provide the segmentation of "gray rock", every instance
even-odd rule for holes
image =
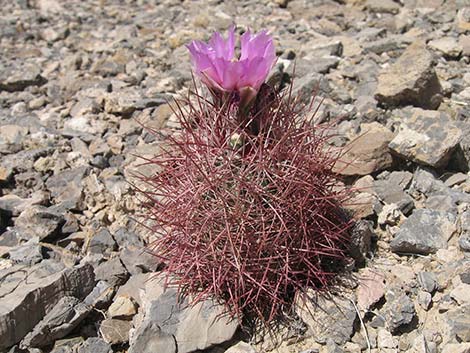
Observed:
[[[222,343],[232,338],[238,326],[238,322],[230,319],[224,313],[223,307],[207,300],[194,305],[188,305],[188,299],[178,301],[177,288],[170,288],[164,289],[163,280],[160,278],[147,282],[143,304],[143,319],[141,323],[136,325],[136,329],[130,340],[129,353],[149,353],[157,352],[163,347],[167,347],[165,352],[172,352],[185,353],[205,349],[213,345]]]
[[[411,160],[417,163],[427,165],[438,168],[446,166],[450,158],[452,153],[460,142],[462,136],[461,129],[449,119],[447,115],[432,111],[427,111],[420,109],[414,109],[411,117],[403,122],[398,133],[389,145],[390,149],[399,156],[405,159]]]
[[[96,280],[103,280],[107,282],[114,287],[121,285],[126,282],[129,276],[128,272],[121,262],[118,256],[113,258],[98,265],[95,269]]]
[[[55,200],[56,203],[61,203],[63,208],[68,209],[80,210],[83,206],[83,188],[82,181],[88,172],[88,167],[80,167],[78,168],[64,171],[56,175],[49,177],[46,183],[47,188],[51,191],[51,195]]]
[[[461,250],[466,252],[470,252],[470,233],[464,233],[466,234],[462,234],[459,238],[459,246]]]
[[[61,298],[58,302],[34,328],[31,332],[27,334],[21,343],[21,347],[42,347],[51,344],[56,340],[65,336],[73,330],[88,314],[93,309],[89,306],[80,302],[80,300],[74,297],[66,296]]]
[[[105,342],[103,339],[94,337],[90,337],[92,338],[88,338],[77,350],[77,353],[113,353],[113,351],[110,344]]]
[[[6,91],[10,92],[21,91],[30,86],[39,86],[47,82],[47,81],[41,74],[40,68],[34,64],[26,64],[19,67],[14,66],[2,72],[0,76],[0,91]]]
[[[378,102],[386,106],[394,106],[411,104],[416,106],[433,109],[437,107],[441,103],[442,99],[441,93],[442,89],[433,66],[433,59],[432,55],[426,48],[425,44],[421,42],[416,42],[409,46],[396,62],[389,67],[382,70],[379,76],[378,84],[375,96]]]
[[[399,184],[392,179],[388,179],[384,180],[375,180],[373,186],[373,190],[379,200],[386,205],[390,205],[395,204],[404,214],[408,214],[414,207],[414,202],[410,195],[407,194]]]
[[[360,220],[355,223],[351,233],[351,242],[349,250],[350,254],[359,265],[364,263],[369,255],[370,255],[372,238],[374,234],[373,231],[373,225],[371,221]]]
[[[17,343],[29,332],[33,329],[36,324],[43,319],[46,313],[54,307],[63,296],[70,295],[82,299],[92,290],[95,281],[92,265],[86,264],[73,268],[64,268],[63,265],[50,260],[45,260],[29,268],[23,265],[17,265],[0,271],[0,278],[4,279],[0,291],[2,302],[0,309],[0,349],[4,349]]]
[[[436,289],[438,288],[438,284],[436,275],[434,273],[430,272],[418,272],[417,277],[418,283],[423,290],[429,293],[433,294]]]
[[[26,237],[38,237],[40,240],[51,239],[58,235],[60,229],[65,222],[63,216],[43,206],[34,206],[22,212],[15,222],[16,228]]]
[[[311,291],[299,297],[295,310],[300,318],[306,323],[309,329],[307,334],[312,335],[317,342],[324,344],[328,339],[332,339],[336,343],[341,345],[349,341],[354,331],[354,326],[357,315],[354,305],[350,300],[336,296],[332,298],[327,298]]]
[[[23,244],[9,249],[8,251],[9,255],[9,259],[15,263],[20,263],[24,265],[31,266],[40,262],[43,260],[43,256],[42,247],[38,244],[39,238],[33,238]]]
[[[101,309],[108,307],[114,295],[115,291],[113,287],[106,281],[100,280],[93,289],[87,296],[84,300],[84,304],[94,308]]]
[[[446,314],[446,324],[449,330],[449,338],[454,341],[461,342],[470,342],[470,306],[469,304],[450,310]]]
[[[412,300],[405,294],[401,293],[402,290],[396,289],[387,291],[385,295],[386,303],[382,309],[381,313],[385,319],[385,323],[390,332],[394,333],[403,326],[411,323],[415,316],[415,308]]]
[[[101,254],[109,253],[117,250],[117,245],[112,235],[106,228],[102,228],[93,235],[89,242],[88,247],[88,251],[92,253],[96,253]]]
[[[22,198],[16,195],[12,194],[8,194],[0,197],[0,211],[1,211],[15,217],[27,209],[35,205],[44,204],[48,200],[48,196],[42,191],[32,193],[31,198]]]
[[[390,243],[391,251],[398,253],[427,254],[435,252],[440,249],[446,249],[448,240],[453,236],[456,231],[456,218],[453,213],[424,209],[419,209],[414,211],[410,217],[404,222]]]
[[[155,272],[161,264],[161,261],[155,256],[150,253],[148,249],[142,247],[128,246],[121,250],[120,254],[120,258],[123,264],[130,274],[132,275],[140,273]]]

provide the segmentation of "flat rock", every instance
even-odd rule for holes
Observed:
[[[103,339],[95,337],[90,337],[77,349],[77,353],[113,353],[113,351],[110,344],[104,341]]]
[[[410,104],[416,106],[433,109],[439,106],[442,100],[441,93],[442,89],[433,66],[433,58],[431,53],[426,49],[426,45],[422,42],[418,41],[410,45],[394,64],[382,70],[379,76],[377,89],[375,95],[378,102],[386,106],[397,106]]]
[[[344,148],[346,152],[341,156],[340,160],[335,166],[335,170],[342,175],[366,175],[391,167],[393,161],[387,145],[393,140],[393,133],[379,123],[373,123],[361,124],[361,133],[348,144]]]
[[[58,213],[54,212],[43,206],[34,206],[24,210],[15,221],[15,225],[19,232],[21,232],[24,236],[32,238],[37,237],[42,240],[46,239],[50,239],[54,237],[58,234],[61,227],[65,222],[63,216]]]
[[[446,166],[452,153],[462,138],[462,133],[460,128],[449,120],[447,115],[432,111],[428,111],[420,109],[414,109],[410,118],[404,121],[401,125],[398,133],[389,145],[390,149],[396,154],[402,158],[411,160],[417,163],[427,165],[438,168]]]
[[[162,279],[156,279],[147,282],[143,304],[143,318],[141,323],[137,325],[134,333],[131,338],[130,343],[129,353],[151,353],[156,352],[162,347],[168,347],[164,352],[175,352],[184,353],[205,349],[213,345],[230,340],[238,327],[238,322],[230,319],[224,313],[224,308],[210,301],[205,301],[191,306],[186,299],[178,303],[178,297],[176,288],[164,288]]]
[[[450,37],[443,37],[438,39],[432,40],[427,45],[432,49],[436,50],[443,54],[444,57],[449,58],[456,59],[462,54],[463,48],[459,43],[456,38]]]
[[[440,249],[446,249],[448,240],[453,236],[456,231],[456,218],[454,214],[449,212],[423,209],[417,209],[412,214],[401,226],[390,243],[392,252],[400,253],[425,254],[434,253]]]
[[[102,321],[100,325],[100,332],[105,342],[112,344],[121,344],[125,343],[129,341],[129,332],[132,327],[132,322],[130,321],[110,318]]]
[[[0,271],[0,278],[7,278],[0,288],[0,294],[2,301],[0,308],[0,349],[4,349],[17,343],[41,321],[44,317],[59,301],[63,297],[67,295],[82,299],[93,289],[95,280],[92,265],[86,264],[73,268],[66,268],[62,265],[51,260],[44,260],[38,264],[25,269],[23,265],[17,265]]]
[[[40,347],[48,345],[52,343],[56,340],[65,336],[73,330],[88,314],[93,309],[89,306],[80,302],[80,300],[74,297],[64,296],[59,301],[34,328],[31,332],[27,334],[21,343],[21,346],[25,347]]]
[[[350,300],[338,297],[326,298],[311,291],[306,295],[300,296],[296,305],[296,311],[300,318],[308,325],[308,335],[310,335],[318,342],[324,344],[329,338],[336,343],[341,345],[349,341],[354,331],[354,325],[357,315],[354,305]]]
[[[398,3],[392,0],[366,0],[366,8],[372,12],[381,13],[386,13],[397,14],[399,11],[401,7]]]
[[[416,313],[414,305],[412,300],[404,293],[400,293],[401,290],[394,289],[386,292],[385,296],[386,300],[386,303],[380,312],[385,319],[386,326],[391,333],[394,333],[403,326],[411,323],[414,318]]]
[[[48,81],[41,75],[41,70],[37,65],[33,64],[26,64],[19,67],[19,68],[15,66],[2,72],[0,76],[0,91],[6,91],[10,92],[21,91],[30,86],[38,86],[43,84]]]
[[[109,306],[108,313],[109,317],[113,318],[124,319],[129,319],[137,313],[136,307],[135,303],[131,297],[123,296],[117,296],[114,300],[110,307]]]

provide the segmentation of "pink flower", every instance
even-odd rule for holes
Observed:
[[[224,91],[236,91],[240,92],[249,91],[253,91],[257,92],[269,73],[276,61],[275,51],[272,39],[266,31],[262,31],[255,35],[252,35],[249,30],[241,36],[241,54],[239,59],[235,58],[235,28],[233,25],[229,30],[229,34],[226,40],[222,37],[220,33],[216,32],[207,44],[201,41],[193,41],[186,47],[189,49],[194,69],[195,72],[208,87]]]

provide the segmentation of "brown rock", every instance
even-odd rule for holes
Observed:
[[[346,152],[335,166],[335,171],[343,175],[367,175],[390,167],[393,161],[388,149],[388,145],[393,138],[392,132],[378,123],[373,123],[361,124],[361,134],[350,142],[345,148]]]
[[[132,322],[123,320],[115,319],[106,319],[101,322],[100,328],[100,332],[105,342],[112,344],[118,344],[125,343],[129,341],[129,332],[132,326]]]
[[[417,41],[409,46],[396,62],[382,71],[379,76],[375,97],[383,106],[397,106],[410,104],[416,106],[432,109],[438,108],[442,100],[441,92],[442,88],[433,67],[434,63],[432,54],[426,48],[425,42]]]

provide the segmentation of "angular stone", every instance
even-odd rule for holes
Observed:
[[[305,295],[300,296],[296,305],[296,312],[309,328],[308,333],[319,343],[326,343],[328,339],[332,339],[336,343],[341,345],[349,341],[354,331],[354,325],[357,315],[354,305],[350,300],[338,297],[328,298],[314,293],[310,291]]]
[[[88,314],[92,308],[88,305],[81,303],[76,297],[64,296],[59,301],[45,316],[25,338],[21,342],[21,347],[42,347],[51,344],[56,340],[65,336],[75,328]]]
[[[400,5],[396,2],[392,0],[366,0],[366,8],[372,12],[381,13],[386,13],[397,14],[400,10]]]
[[[223,353],[257,353],[257,352],[250,344],[243,342],[238,342],[238,343],[232,346]]]
[[[442,38],[436,39],[429,42],[428,45],[431,48],[440,52],[447,58],[456,59],[462,54],[463,48],[457,41],[454,37],[444,37]]]
[[[95,337],[90,337],[78,348],[77,353],[113,353],[113,351],[110,344],[105,342],[103,339]]]
[[[398,290],[389,290],[385,295],[386,303],[380,312],[385,319],[386,326],[391,333],[395,333],[397,330],[403,326],[411,323],[415,316],[415,309],[414,305],[412,301],[407,295],[402,293]]]
[[[378,302],[384,295],[385,291],[385,279],[383,275],[378,270],[366,268],[359,276],[359,285],[357,289],[357,304],[360,309],[364,310],[368,310],[372,306]]]
[[[470,342],[470,305],[465,305],[448,311],[446,314],[446,319],[445,323],[448,329],[447,335],[449,336],[449,341],[466,342]]]
[[[343,175],[367,175],[390,167],[393,161],[388,149],[388,145],[393,138],[392,132],[378,123],[373,123],[361,124],[361,133],[348,144],[344,148],[346,152],[341,157],[334,168],[338,172]]]
[[[100,327],[100,332],[105,342],[112,344],[120,344],[125,343],[129,341],[129,332],[132,327],[132,322],[130,321],[114,319],[106,319],[101,322]]]
[[[111,234],[106,228],[102,228],[97,232],[93,235],[88,244],[88,251],[91,253],[95,253],[100,254],[109,253],[113,251],[117,250],[117,245],[114,239]]]
[[[10,92],[21,91],[30,86],[38,86],[43,84],[47,82],[47,81],[41,74],[40,68],[34,64],[26,64],[19,68],[15,66],[14,68],[5,70],[1,73],[0,78],[0,91],[6,91]]]
[[[466,32],[470,31],[470,6],[468,6],[460,9],[457,14],[456,19],[456,25],[457,29],[461,32]]]
[[[56,175],[49,177],[46,183],[47,188],[51,191],[51,196],[55,199],[56,203],[61,203],[66,209],[81,209],[83,200],[83,188],[82,181],[88,172],[88,167],[80,167],[73,169],[64,171]]]
[[[400,127],[400,131],[390,143],[389,146],[391,150],[402,158],[411,160],[417,163],[431,166],[437,168],[445,167],[450,159],[452,153],[462,138],[462,133],[460,128],[455,124],[444,114],[437,112],[418,109],[413,109],[412,116],[404,122]]]
[[[470,353],[470,342],[466,342],[464,343],[449,343],[444,345],[442,349],[441,353]]]
[[[137,313],[136,306],[132,298],[124,296],[117,296],[111,305],[108,310],[108,315],[112,318],[127,319],[131,318]]]
[[[136,326],[136,330],[131,338],[129,353],[149,353],[158,352],[161,347],[167,347],[165,352],[176,352],[176,346],[178,353],[186,353],[198,350],[202,350],[216,344],[222,343],[232,338],[238,326],[238,321],[230,320],[224,312],[223,307],[211,301],[206,301],[190,306],[187,299],[178,301],[177,288],[164,288],[164,282],[162,278],[155,279],[147,282],[143,303],[143,321]]]
[[[0,295],[2,302],[0,309],[0,349],[4,349],[17,343],[41,321],[49,310],[56,305],[63,296],[68,295],[83,299],[93,288],[95,280],[92,265],[86,264],[73,268],[64,269],[63,265],[50,260],[44,260],[38,264],[26,269],[21,264],[0,271],[0,278],[6,279],[0,288]]]
[[[52,238],[57,235],[61,227],[66,222],[62,215],[52,211],[43,206],[33,206],[22,212],[15,222],[15,225],[20,232],[26,236],[31,238],[33,237],[37,237],[41,240],[48,238]]]
[[[97,280],[104,280],[114,287],[121,285],[127,281],[129,274],[125,268],[122,264],[118,257],[115,257],[111,259],[100,264],[95,268],[95,272]]]
[[[442,100],[442,89],[433,66],[433,59],[432,55],[426,48],[424,43],[419,41],[410,45],[394,64],[382,70],[379,76],[377,89],[375,96],[378,102],[386,106],[396,106],[409,104],[421,107],[433,109],[439,106]]]
[[[425,254],[434,253],[440,249],[446,249],[448,240],[457,232],[456,219],[454,213],[424,209],[417,209],[412,214],[401,226],[390,243],[392,252],[401,253]]]

